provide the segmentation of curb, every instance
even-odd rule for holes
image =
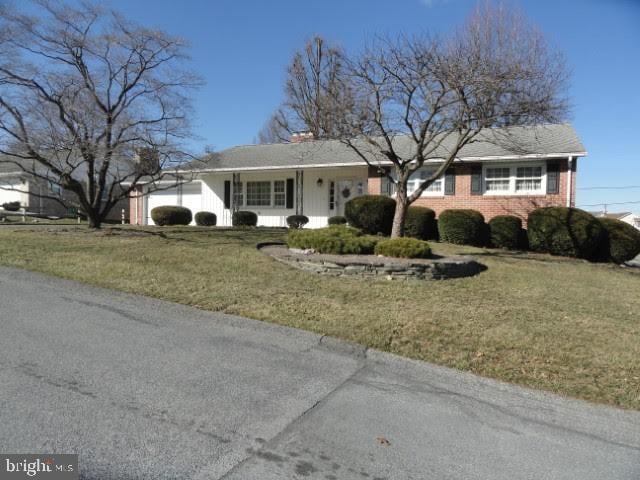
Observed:
[[[367,354],[370,348],[361,344],[350,342],[326,335],[322,335],[318,342],[319,346],[339,354],[351,356],[361,359],[368,359]]]

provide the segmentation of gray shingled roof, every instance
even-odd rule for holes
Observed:
[[[4,175],[17,174],[21,174],[25,172],[16,164],[16,159],[13,157],[11,157],[0,155],[0,174]],[[21,162],[26,165],[30,164],[25,161]]]
[[[366,164],[353,150],[337,140],[322,141],[238,146],[214,153],[200,159],[181,166],[180,171],[281,168],[325,165]],[[585,149],[572,126],[568,124],[556,124],[533,127],[515,127],[488,130],[483,133],[479,140],[464,147],[459,154],[460,160],[477,159],[488,159],[492,157],[567,154],[585,155]],[[397,150],[410,159],[413,143],[408,136],[399,136],[395,138]],[[435,159],[444,157],[447,152],[447,145],[451,145],[454,140],[451,135],[431,157]],[[371,151],[367,157],[373,162],[384,160]]]

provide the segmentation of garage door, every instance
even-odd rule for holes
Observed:
[[[202,210],[202,206],[201,183],[182,184],[182,192],[181,205],[191,210],[193,217],[198,212]],[[192,221],[192,224],[195,224],[195,221]]]
[[[24,204],[24,200],[25,195],[19,191],[11,190],[15,188],[24,190],[26,188],[19,183],[0,183],[0,204],[4,203],[17,202]]]
[[[152,225],[154,224],[150,216],[152,209],[159,206],[178,206],[178,193],[176,188],[171,189],[163,190],[151,193],[147,198],[147,224]]]

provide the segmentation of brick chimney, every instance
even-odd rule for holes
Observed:
[[[291,135],[290,139],[290,143],[298,143],[309,142],[314,140],[314,134],[311,132],[306,131],[308,132],[295,132]]]

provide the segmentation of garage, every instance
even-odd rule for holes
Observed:
[[[0,183],[0,205],[4,203],[17,202],[24,206],[26,203],[26,199],[27,195],[12,189],[25,189],[25,186],[20,183]]]
[[[151,211],[155,208],[161,206],[174,206],[179,205],[178,200],[178,192],[177,188],[171,188],[173,189],[162,190],[151,193],[147,198],[147,224],[154,225],[154,223],[151,217]]]
[[[163,206],[183,206],[190,209],[193,215],[202,210],[201,182],[180,185],[179,187],[153,192],[147,198],[147,224],[152,225],[154,224],[149,213],[156,207]]]
[[[185,184],[181,186],[182,191],[181,194],[181,206],[185,207],[191,210],[193,217],[198,212],[202,210],[202,205],[201,182]],[[195,224],[194,220],[191,224]]]

